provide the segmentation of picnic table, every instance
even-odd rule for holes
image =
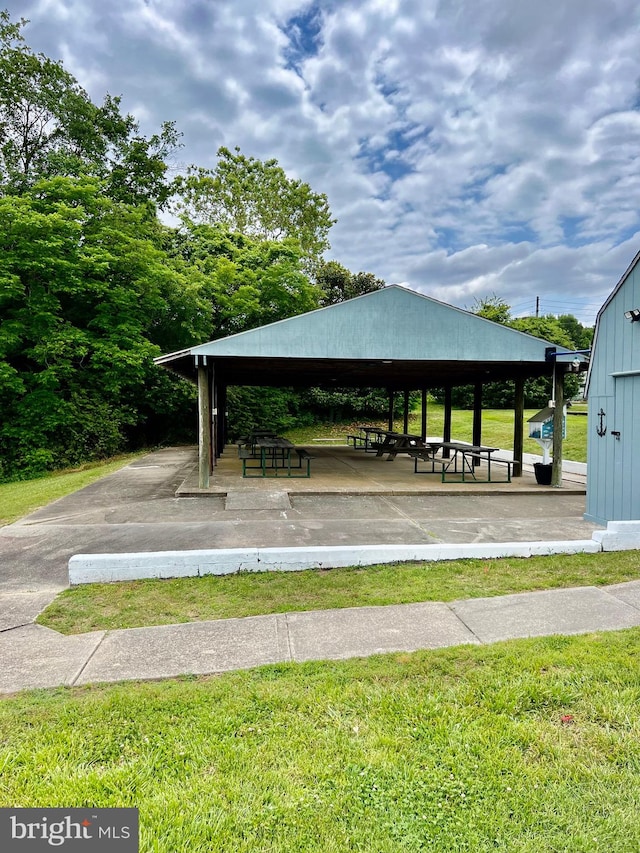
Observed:
[[[381,431],[382,439],[377,448],[376,456],[381,456],[387,453],[387,461],[393,461],[398,453],[407,453],[413,456],[413,452],[418,449],[427,451],[430,447],[422,440],[421,436],[388,431]]]
[[[414,458],[414,473],[434,473],[437,465],[443,482],[451,481],[452,477],[462,482],[466,482],[470,479],[476,482],[496,482],[492,476],[492,462],[506,467],[506,482],[511,482],[511,476],[512,462],[508,460],[492,460],[493,455],[500,448],[453,442],[430,442],[428,451],[424,453],[418,450],[412,454]],[[477,475],[477,465],[483,460],[486,464],[486,477],[479,479]],[[451,456],[447,459],[435,455],[443,449],[449,449]],[[430,469],[420,470],[419,466],[421,462],[430,463]]]
[[[310,468],[311,456],[304,448],[295,445],[287,439],[271,434],[255,433],[247,443],[239,444],[238,454],[242,461],[242,477],[276,477],[280,476],[310,478]]]

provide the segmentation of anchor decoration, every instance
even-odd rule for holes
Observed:
[[[598,426],[596,430],[598,436],[602,437],[607,433],[607,428],[604,422],[606,415],[602,408],[601,408],[597,416],[599,420]]]

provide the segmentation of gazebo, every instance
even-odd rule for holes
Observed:
[[[555,375],[554,397],[562,417],[564,374],[576,359],[575,354],[553,344],[394,284],[346,301],[156,358],[156,363],[198,384],[199,438],[199,486],[205,489],[225,443],[224,416],[227,386],[239,385],[287,387],[331,386],[388,388],[391,400],[396,392],[404,393],[406,426],[409,391],[422,390],[424,404],[428,387],[445,387],[444,442],[451,439],[451,388],[460,385],[474,385],[473,444],[481,444],[482,385],[490,381],[515,380],[513,455],[515,476],[522,475],[524,384],[526,378]],[[561,448],[554,447],[554,462],[560,482]],[[425,408],[423,404],[422,435],[426,432]]]

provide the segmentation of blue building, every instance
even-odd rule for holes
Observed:
[[[588,481],[585,519],[602,524],[612,521],[640,520],[640,253],[638,253],[598,313],[590,367],[588,372],[586,390],[589,401],[588,428]]]

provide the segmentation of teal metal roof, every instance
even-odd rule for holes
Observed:
[[[274,369],[291,373],[297,363],[300,372],[324,373],[332,382],[352,375],[353,384],[360,384],[363,371],[376,378],[372,384],[400,386],[421,376],[435,372],[467,377],[477,372],[496,374],[493,378],[518,375],[517,365],[522,367],[522,375],[538,375],[551,372],[544,353],[551,343],[491,321],[397,285],[393,285],[347,301],[158,358],[155,362],[185,375],[192,375],[196,359],[205,357],[237,377],[261,365],[266,371]],[[277,377],[271,376],[267,384],[274,384]]]

